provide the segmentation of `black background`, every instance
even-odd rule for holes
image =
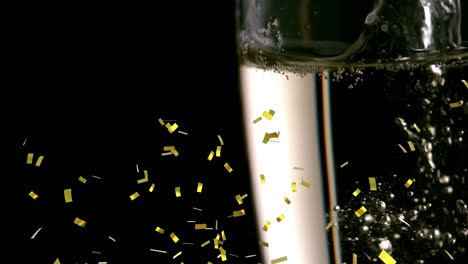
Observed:
[[[245,263],[245,255],[257,254],[258,244],[250,197],[241,205],[237,205],[234,195],[250,193],[244,149],[235,42],[234,1],[187,1],[147,5],[114,3],[95,5],[76,4],[58,5],[24,5],[9,8],[3,39],[5,60],[3,96],[9,141],[15,144],[8,156],[12,158],[7,188],[8,233],[11,237],[8,254],[16,258],[18,263],[52,263],[58,257],[62,263],[96,263],[101,260],[111,263],[218,263],[219,250],[213,248],[213,238],[224,229],[227,237],[224,248],[238,257],[227,255],[231,263]],[[169,133],[157,119],[176,120],[180,130],[189,134]],[[225,143],[221,157],[209,162],[206,156],[220,144],[216,135],[221,135]],[[214,228],[216,218],[219,222],[219,231],[194,231],[192,220]],[[40,168],[26,164],[27,153],[34,153],[34,163],[39,155],[46,156]],[[149,182],[142,184],[135,182],[144,175],[136,173],[136,164],[149,171]],[[181,156],[161,156],[164,146],[175,145]],[[72,188],[73,203],[65,204],[62,190]],[[245,209],[246,217],[227,218],[235,210]],[[72,223],[76,216],[88,222],[83,229]],[[182,240],[176,244],[168,237],[172,231]],[[182,197],[176,198],[173,191],[176,186],[181,186]],[[222,165],[227,161],[235,170],[229,174]],[[204,182],[203,193],[196,193],[197,182]],[[138,191],[141,196],[132,202],[128,196]],[[28,195],[32,190],[40,197],[34,201]],[[39,227],[43,228],[34,240],[29,239]],[[166,230],[164,235],[155,232],[156,225]],[[154,193],[147,192],[152,182],[156,185]],[[167,254],[151,252],[150,248],[167,251]],[[80,175],[88,180],[85,185],[78,181]],[[209,246],[201,248],[200,244],[211,239]],[[257,263],[259,258],[250,258],[250,263]],[[181,255],[173,261],[173,256],[180,251]],[[115,243],[109,240],[108,235],[116,239]],[[191,208],[202,208],[202,213]]]

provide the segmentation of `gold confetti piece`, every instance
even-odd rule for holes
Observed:
[[[180,131],[179,129],[178,133],[186,135],[188,135],[188,133],[186,132]]]
[[[130,195],[130,199],[133,200],[134,200],[140,196],[138,192],[133,193],[135,194]]]
[[[340,168],[342,168],[346,166],[347,164],[348,166],[348,161],[344,162],[344,163],[340,165]]]
[[[154,249],[150,249],[150,251],[162,253],[167,253],[167,251],[160,250]]]
[[[180,240],[179,239],[173,232],[170,234],[170,236],[174,242],[175,243],[176,243]]]
[[[296,184],[294,181],[292,184],[291,182],[292,191],[295,192],[297,191]]]
[[[355,212],[356,216],[359,217],[364,214],[367,210],[363,205],[361,208],[356,211]]]
[[[175,187],[175,191],[176,197],[180,197],[181,196],[180,187]]]
[[[468,82],[464,80],[461,80],[467,88],[468,88]]]
[[[173,259],[177,258],[178,256],[182,254],[182,251],[181,251],[172,257],[174,258]]]
[[[284,200],[288,205],[291,203],[291,202],[285,195]]]
[[[384,250],[382,250],[378,257],[386,264],[394,264],[397,262]]]
[[[87,178],[86,180],[85,178],[81,176],[80,175],[78,180],[84,184],[87,182]]]
[[[111,241],[116,242],[116,240],[110,236],[108,237]]]
[[[372,191],[376,191],[377,189],[377,187],[375,177],[371,177],[367,178],[369,179],[370,190]]]
[[[413,182],[411,179],[408,179],[404,186],[407,188],[409,188]]]
[[[175,148],[174,146],[164,146],[164,149],[162,150],[166,151],[170,151],[173,155],[177,157],[179,154]]]
[[[233,170],[227,162],[224,164],[224,166],[229,173],[231,173]]]
[[[287,260],[287,256],[283,257],[271,260],[271,264],[274,264],[286,261]]]
[[[451,260],[455,260],[451,254],[447,251],[444,249],[445,253],[449,256]]]
[[[161,233],[159,234],[164,234],[165,230],[159,227],[156,227],[156,232]]]
[[[332,227],[332,223],[331,222],[329,223],[328,224],[326,228],[326,230],[328,230]]]
[[[169,121],[166,125],[166,128],[167,126],[169,132],[172,134],[178,127],[179,126],[175,123],[172,125],[170,125]]]
[[[233,212],[233,216],[236,217],[244,216],[245,214],[245,213],[244,209],[240,209],[242,210],[234,211]]]
[[[253,124],[255,124],[263,119],[261,118],[263,117],[259,117],[253,121]]]
[[[400,144],[398,144],[398,145],[404,153],[407,153],[406,149]]]
[[[87,222],[77,217],[76,218],[74,221],[74,225],[75,224],[81,227],[85,227],[86,223]]]
[[[29,193],[29,196],[35,200],[38,198],[38,195],[32,191]]]
[[[140,184],[148,181],[148,174],[147,170],[144,170],[144,178],[142,179],[137,180],[137,183]]]
[[[32,164],[33,160],[33,155],[35,154],[31,153],[28,153],[27,158],[27,164]]]
[[[197,192],[200,193],[202,192],[203,184],[203,183],[198,182],[197,188]]]
[[[269,120],[271,120],[273,116],[271,113],[264,111],[262,115],[264,117]]]
[[[409,141],[407,142],[410,148],[410,149],[412,152],[416,150],[415,149],[414,145],[412,141]]]
[[[221,145],[223,146],[224,144],[223,139],[222,141],[221,135],[218,135],[218,139],[219,139]]]
[[[53,264],[61,264],[59,260],[59,258],[57,258],[54,262]]]
[[[210,161],[211,161],[214,155],[214,153],[215,152],[211,151],[207,159]]]
[[[30,239],[34,239],[41,230],[42,228],[41,226],[31,237]]]
[[[353,194],[355,197],[360,194],[361,191],[358,187],[353,193]]]
[[[419,127],[418,127],[416,123],[414,123],[413,126],[418,133],[422,132],[421,131]]]
[[[263,242],[264,241],[259,241],[259,245],[266,247],[269,247],[269,243]]]
[[[304,171],[304,168],[298,167],[294,167],[292,168],[296,170],[300,170]]]
[[[219,240],[217,239],[212,240],[214,241],[214,248],[217,249],[218,249],[219,245],[218,246]]]
[[[221,232],[221,235],[224,242],[226,239],[225,233],[224,230]]]
[[[207,241],[202,244],[201,243],[201,247],[203,247],[209,244],[210,242],[210,240]]]
[[[452,103],[451,103],[448,105],[452,108],[456,108],[459,107],[463,105],[463,101],[461,99],[460,101]]]
[[[39,157],[35,165],[36,167],[40,167],[41,164],[44,158],[44,156],[39,156]]]
[[[206,229],[206,224],[195,224],[195,230],[202,230]]]
[[[217,146],[216,153],[216,157],[220,157],[221,155],[221,147],[223,146]]]
[[[245,256],[245,258],[249,258],[256,257],[255,253],[254,255],[249,255]]]
[[[310,183],[307,182],[303,180],[302,179],[301,185],[306,186],[304,187],[310,188],[311,184],[310,186]]]
[[[271,133],[265,133],[265,134],[264,138],[262,142],[265,144],[267,144],[270,139],[273,138],[278,138],[279,136],[279,132],[275,132]]]
[[[357,264],[357,256],[354,252],[352,256],[353,262],[353,264]]]
[[[227,258],[225,254],[221,254],[221,257],[222,261],[226,261],[227,259]]]
[[[285,217],[282,213],[280,216],[276,218],[277,222],[281,222]]]
[[[263,228],[262,228],[265,232],[269,229],[270,223],[267,219],[266,223],[265,223]]]
[[[244,194],[241,198],[242,199],[246,199],[244,198],[248,197],[248,194]]]
[[[149,190],[149,192],[153,192],[154,188],[155,188],[155,184],[153,182]]]
[[[163,120],[161,119],[163,118],[159,118],[158,120],[161,125],[164,126],[165,124]]]
[[[161,153],[161,157],[162,156],[172,155],[172,152],[164,152],[166,153]]]
[[[72,202],[72,196],[71,191],[73,190],[69,189],[65,189],[64,192],[65,203],[69,203]]]
[[[264,174],[260,174],[261,184],[265,184],[265,178]]]
[[[237,201],[240,206],[243,202],[242,199],[240,195],[236,195],[235,198]]]
[[[218,230],[218,221],[216,218],[215,223],[215,229]]]

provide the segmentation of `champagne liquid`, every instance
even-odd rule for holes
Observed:
[[[468,219],[466,178],[468,174],[468,88],[460,81],[468,78],[468,61],[464,54],[456,56],[405,63],[339,66],[311,65],[289,62],[287,67],[271,69],[264,64],[243,63],[240,68],[241,88],[255,210],[261,241],[269,243],[269,247],[262,247],[264,264],[287,255],[288,263],[353,263],[352,255],[356,253],[358,263],[382,263],[378,256],[384,250],[399,263],[440,263],[445,260],[460,264],[467,255]],[[253,125],[254,120],[271,109],[276,112],[271,120],[265,118]],[[279,138],[272,138],[266,145],[262,141],[267,133],[280,132]],[[378,190],[370,191],[369,177],[375,177]],[[358,218],[355,213],[363,205],[368,211]],[[268,231],[261,230],[267,220],[270,224]],[[259,174],[265,174],[265,184],[261,183]],[[362,193],[355,197],[353,193],[358,187]],[[292,191],[292,182],[296,182],[297,192]],[[276,220],[282,213],[285,217],[280,223]],[[405,186],[409,178],[414,182],[409,187]],[[284,200],[285,195],[292,202],[288,205]],[[325,230],[330,222],[332,227]]]

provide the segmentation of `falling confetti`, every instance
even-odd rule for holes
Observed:
[[[33,160],[33,158],[34,154],[32,153],[28,153],[27,158],[27,164],[32,164]]]
[[[270,224],[271,223],[267,220],[262,229],[266,232],[269,228]]]
[[[422,132],[421,131],[419,127],[418,127],[416,123],[414,123],[413,126],[418,133]]]
[[[328,230],[332,227],[332,223],[330,221],[326,227],[326,230]]]
[[[376,191],[377,189],[377,187],[375,177],[369,177],[368,180],[369,180],[370,190],[372,191]]]
[[[87,179],[83,178],[85,177],[79,176],[78,180],[84,184],[87,182]]]
[[[348,166],[348,161],[344,162],[344,163],[340,165],[340,168],[342,168],[346,166],[347,164]]]
[[[161,119],[163,118],[159,118],[158,120],[161,125],[164,126],[165,124],[163,120]]]
[[[177,150],[176,150],[174,146],[164,146],[163,149],[165,151],[170,151],[173,155],[177,157],[179,154]]]
[[[361,191],[360,190],[358,187],[353,193],[353,194],[355,197],[359,195]]]
[[[116,242],[116,240],[110,236],[108,237],[111,241]]]
[[[174,259],[181,255],[182,253],[182,251],[178,252],[175,256],[174,254],[173,258]]]
[[[285,195],[284,200],[288,205],[291,203],[291,202]]]
[[[263,119],[261,118],[263,117],[259,117],[253,121],[253,124],[255,124]]]
[[[198,182],[197,187],[197,192],[200,193],[202,192],[203,184],[203,183]]]
[[[221,235],[224,242],[226,239],[225,233],[224,230],[221,232]]]
[[[270,109],[269,112],[264,111],[262,115],[264,117],[269,120],[271,120],[273,117],[275,113],[276,112]]]
[[[217,146],[216,153],[216,157],[220,157],[221,155],[221,150],[222,146]]]
[[[161,233],[159,234],[164,234],[165,230],[159,227],[156,227],[156,232]]]
[[[218,138],[220,142],[221,146],[225,145],[224,144],[223,139],[222,140],[221,135],[218,135]]]
[[[353,264],[357,264],[357,254],[353,253],[352,258]]]
[[[235,198],[239,205],[243,204],[243,203],[242,199],[240,195],[236,195]]]
[[[384,250],[382,250],[378,257],[386,264],[394,264],[397,262]]]
[[[266,247],[269,247],[269,243],[263,242],[264,241],[259,241],[259,245]]]
[[[406,149],[400,144],[398,144],[398,145],[404,153],[407,153]]]
[[[451,103],[448,105],[452,108],[456,108],[459,107],[463,105],[463,101],[459,100],[461,101],[453,102],[455,103]]]
[[[276,218],[277,222],[281,222],[285,217],[282,213],[280,216]]]
[[[211,161],[214,155],[214,153],[215,152],[211,151],[207,159],[210,161]]]
[[[167,254],[167,251],[160,250],[154,249],[150,249],[150,251],[154,252],[163,253]]]
[[[244,209],[240,209],[242,210],[234,211],[233,212],[233,216],[236,217],[244,216],[245,214],[245,213]]]
[[[206,229],[206,224],[195,224],[195,230],[202,230]]]
[[[461,80],[467,88],[468,88],[468,82],[464,80]]]
[[[297,191],[296,184],[297,183],[293,182],[291,183],[292,191],[295,192]]]
[[[185,132],[178,130],[178,133],[185,135],[189,135],[187,134],[189,133]]]
[[[149,190],[149,192],[153,192],[154,188],[155,188],[155,184],[153,182]]]
[[[261,184],[265,184],[265,178],[264,174],[260,174]]]
[[[175,243],[176,243],[180,240],[179,239],[174,233],[171,233],[170,236],[174,242]]]
[[[451,254],[447,251],[444,249],[444,252],[448,255],[451,260],[455,260]]]
[[[409,141],[407,142],[410,148],[410,151],[413,152],[415,151],[415,149],[414,145],[412,141]]]
[[[137,183],[140,184],[148,181],[148,174],[147,170],[144,170],[144,178],[142,179],[137,180]]]
[[[169,121],[166,125],[166,127],[171,134],[178,128],[178,126],[175,122],[173,125],[170,125]]]
[[[287,260],[287,256],[285,256],[283,257],[271,260],[271,264],[274,264],[286,261]]]
[[[231,173],[233,170],[227,162],[224,164],[224,166],[229,173]]]
[[[405,187],[408,188],[410,187],[413,182],[411,179],[408,179],[406,183],[405,182]]]
[[[44,158],[44,156],[39,156],[39,157],[35,165],[36,167],[40,167],[41,164]]]
[[[138,192],[133,193],[135,194],[130,195],[130,199],[133,201],[134,200],[140,196]]]
[[[76,218],[74,221],[74,225],[75,224],[81,227],[85,227],[86,223],[87,222],[77,217]]]
[[[35,200],[38,198],[38,195],[32,191],[29,193],[29,195],[30,197]]]
[[[311,184],[303,180],[301,181],[301,185],[305,186],[306,188],[310,188]]]
[[[60,264],[59,258],[57,258],[54,262],[53,264]]]
[[[355,212],[356,216],[359,217],[362,215],[366,212],[367,212],[367,210],[363,205],[361,208],[356,211]]]
[[[35,239],[35,238],[41,230],[42,228],[41,226],[31,237],[30,239]]]
[[[203,247],[209,244],[210,242],[210,240],[207,241],[202,244],[201,243],[201,247]]]
[[[69,189],[65,189],[64,192],[65,203],[69,203],[72,202],[72,196],[71,191],[73,190]]]
[[[176,197],[181,197],[180,187],[175,187],[175,193]]]

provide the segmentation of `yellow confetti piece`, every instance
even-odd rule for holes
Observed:
[[[281,222],[285,217],[282,213],[280,216],[276,218],[277,222]]]
[[[253,255],[249,255],[245,256],[245,258],[249,258],[256,257],[256,256],[254,253]]]
[[[170,236],[174,242],[175,243],[176,243],[180,240],[179,239],[174,233],[171,233]]]
[[[259,241],[259,245],[266,247],[269,247],[269,243],[263,242],[264,241]]]
[[[367,210],[363,205],[361,208],[356,211],[355,212],[356,216],[359,217],[362,215],[366,212],[367,212]]]
[[[291,202],[285,195],[284,200],[288,205],[291,203]]]
[[[147,170],[144,170],[144,178],[142,179],[137,180],[137,183],[140,184],[148,181],[148,174]]]
[[[32,191],[29,193],[29,195],[30,197],[35,200],[38,198],[38,195]]]
[[[166,125],[166,128],[168,128],[168,131],[172,134],[178,127],[179,126],[175,123],[172,125],[170,125],[169,121]]]
[[[27,158],[27,164],[32,164],[33,160],[33,155],[35,154],[31,153],[28,153]]]
[[[164,152],[166,153],[161,153],[161,156],[165,156],[172,155],[172,152]]]
[[[357,256],[354,252],[352,256],[353,261],[352,259],[353,263],[353,264],[357,264]]]
[[[265,184],[265,178],[264,174],[260,174],[261,184]]]
[[[219,139],[221,145],[223,146],[224,145],[223,138],[222,140],[221,135],[218,135],[218,139]]]
[[[233,216],[236,217],[244,216],[245,214],[245,213],[244,209],[240,209],[242,210],[234,211],[233,212]]]
[[[455,260],[451,254],[447,251],[444,249],[445,253],[448,255],[451,260]]]
[[[262,115],[264,117],[269,120],[270,120],[272,119],[275,112],[276,111],[271,110],[268,112],[264,111]]]
[[[265,144],[267,144],[270,139],[273,138],[278,138],[279,136],[279,132],[277,133],[278,132],[275,132],[271,133],[265,133],[265,134],[264,138],[262,142]]]
[[[180,187],[175,187],[175,193],[176,197],[180,197],[181,196]]]
[[[59,260],[59,258],[57,258],[54,262],[53,264],[61,264]]]
[[[81,176],[80,175],[78,180],[84,184],[87,182],[87,178],[86,180],[85,178]]]
[[[161,119],[163,118],[159,118],[158,120],[161,125],[164,126],[165,124],[163,120]]]
[[[226,261],[227,259],[227,258],[225,254],[221,254],[221,257],[222,261]]]
[[[302,179],[301,185],[306,186],[304,187],[310,188],[311,184],[303,180]]]
[[[271,260],[271,264],[274,264],[282,262],[287,261],[287,256],[285,256],[283,257]]]
[[[248,197],[248,194],[244,194],[241,198],[242,199],[246,199],[244,198]]]
[[[242,199],[240,195],[236,195],[235,198],[237,201],[239,205],[243,204],[243,203]]]
[[[179,154],[175,148],[174,146],[164,146],[163,150],[166,151],[170,151],[173,155],[177,157]]]
[[[65,189],[64,192],[65,203],[69,203],[72,202],[72,196],[71,191],[73,190],[69,189]]]
[[[409,188],[413,182],[411,179],[408,179],[404,186],[407,188]]]
[[[463,105],[463,101],[461,99],[460,101],[452,103],[451,103],[448,105],[452,108],[456,108],[459,107]]]
[[[224,242],[226,239],[225,233],[224,230],[221,232],[221,235]]]
[[[271,223],[267,220],[262,229],[266,232],[269,228],[270,224]]]
[[[161,233],[159,234],[164,234],[165,230],[159,227],[156,227],[156,232]]]
[[[202,230],[206,229],[206,224],[195,224],[195,230]]]
[[[111,241],[116,242],[116,240],[110,236],[108,237]]]
[[[140,196],[138,192],[133,193],[135,194],[130,195],[130,199],[133,200],[134,200]]]
[[[218,246],[219,240],[217,239],[212,240],[214,241],[214,248],[217,249],[219,248],[219,244]]]
[[[464,80],[461,80],[467,88],[468,88],[468,82]]]
[[[421,131],[419,127],[418,127],[416,123],[414,123],[413,126],[418,133],[422,132]]]
[[[412,152],[416,150],[415,149],[414,145],[412,141],[409,141],[407,142],[410,148],[410,149]]]
[[[255,124],[263,119],[261,118],[263,117],[259,117],[253,121],[253,124]]]
[[[189,135],[187,134],[189,133],[185,132],[179,130],[178,133],[185,135]]]
[[[203,247],[209,244],[210,242],[210,240],[207,241],[202,244],[201,243],[201,247]]]
[[[384,250],[382,250],[378,257],[386,264],[394,264],[397,262]]]
[[[361,191],[358,187],[353,193],[353,194],[355,197],[360,194]]]
[[[153,182],[150,188],[149,187],[149,192],[153,192],[154,188],[155,188],[155,184]]]
[[[220,157],[221,155],[221,147],[223,146],[217,146],[216,153],[216,157]]]
[[[85,227],[86,223],[87,222],[77,217],[76,218],[74,221],[74,225],[75,224],[81,227]]]
[[[332,223],[330,223],[332,222],[328,223],[327,227],[326,225],[326,230],[328,230],[332,227]]]
[[[292,191],[295,192],[297,191],[296,184],[294,181],[292,184],[291,182]]]
[[[298,167],[294,167],[292,168],[296,170],[300,170],[304,171],[304,168]]]
[[[35,239],[35,238],[40,231],[41,231],[42,227],[40,227],[31,237],[30,239]]]
[[[346,166],[347,164],[348,166],[348,161],[344,162],[344,163],[340,165],[340,168],[342,168]]]
[[[44,156],[39,156],[39,157],[35,165],[36,167],[40,167],[41,164],[44,158]]]
[[[406,149],[400,144],[398,144],[398,145],[404,153],[407,153]]]
[[[203,184],[203,183],[198,182],[197,188],[197,192],[200,193],[202,192]]]
[[[173,260],[174,259],[181,255],[182,253],[182,251],[180,251],[180,252],[173,256]]]
[[[211,161],[214,155],[214,153],[215,152],[211,151],[207,159],[210,161]]]
[[[224,164],[224,166],[229,173],[231,173],[233,170],[227,162]]]
[[[215,225],[215,230],[218,230],[218,221],[216,218]]]
[[[377,187],[375,177],[371,177],[367,178],[369,179],[370,190],[372,191],[376,191],[377,189]]]

